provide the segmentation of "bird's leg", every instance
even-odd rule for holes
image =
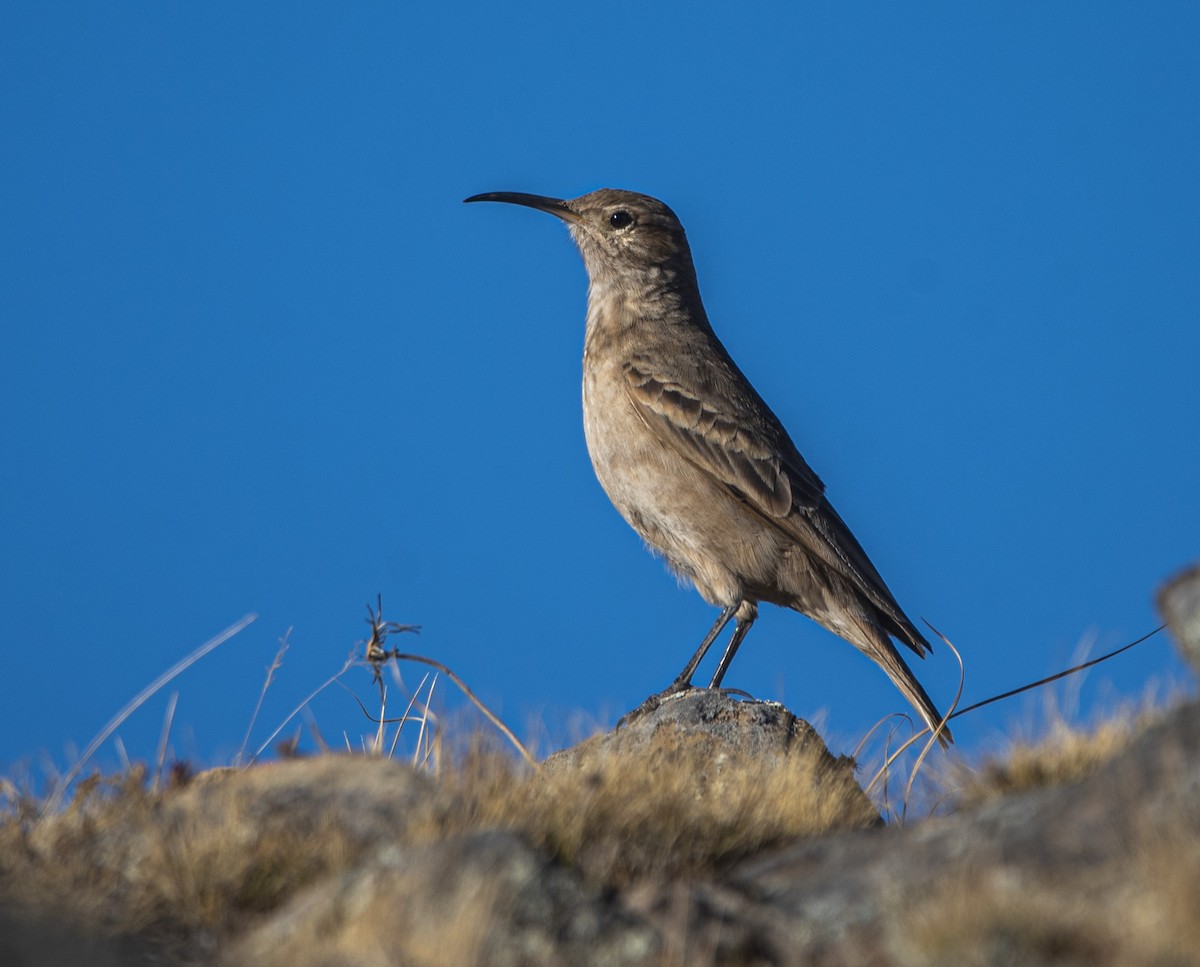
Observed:
[[[690,660],[666,691],[666,693],[681,691],[689,687],[696,669],[716,639],[740,606],[741,602],[736,602],[722,610],[722,611]],[[739,620],[738,627],[742,624]]]
[[[695,653],[681,672],[671,684],[661,692],[649,697],[638,707],[620,718],[617,724],[618,730],[628,722],[658,708],[664,700],[691,688],[691,679],[697,667],[716,639],[734,615],[741,604],[737,602],[722,611]],[[737,627],[741,628],[742,623],[740,619]]]
[[[733,633],[724,653],[721,658],[708,688],[718,688],[725,675],[729,665],[753,623],[756,616],[748,618],[740,618],[736,621]]]

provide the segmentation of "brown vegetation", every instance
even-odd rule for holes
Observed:
[[[39,804],[9,793],[10,811],[0,823],[0,903],[11,923],[52,925],[24,942],[38,948],[71,935],[133,941],[112,962],[137,962],[130,950],[167,963],[337,964],[590,963],[792,963],[791,956],[756,946],[764,932],[802,937],[814,909],[800,885],[851,905],[825,917],[844,917],[864,883],[898,883],[867,928],[849,925],[847,946],[828,963],[851,963],[881,949],[878,930],[889,935],[887,964],[1071,963],[1168,965],[1200,962],[1200,855],[1191,818],[1174,798],[1138,817],[1132,832],[1080,833],[1089,870],[1018,872],[1011,855],[1040,855],[1034,828],[1007,859],[988,872],[1006,849],[986,839],[1024,820],[992,820],[1012,801],[1096,776],[1146,738],[1154,716],[1125,715],[1086,731],[1057,725],[1043,743],[1019,743],[1005,760],[945,773],[958,792],[949,817],[887,830],[855,781],[853,763],[830,755],[813,732],[778,707],[699,694],[621,731],[598,736],[534,769],[483,742],[425,772],[375,755],[328,755],[179,777],[163,791],[149,791],[142,771],[82,781],[68,807],[42,816]],[[1037,799],[1059,858],[1076,856],[1061,840],[1064,818]],[[964,843],[920,854],[950,823]],[[1089,804],[1084,824],[1100,822],[1107,799],[1068,799]],[[877,874],[865,872],[865,859],[891,853]],[[754,906],[759,894],[779,897],[775,911]],[[921,887],[898,886],[913,871]]]

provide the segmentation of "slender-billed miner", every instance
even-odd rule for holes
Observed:
[[[731,618],[735,627],[709,685],[717,688],[764,601],[801,612],[852,644],[879,665],[944,744],[952,740],[939,712],[892,643],[894,637],[922,658],[931,646],[904,613],[857,540],[826,498],[824,483],[806,463],[783,426],[730,357],[713,330],[704,309],[685,232],[674,212],[660,200],[630,191],[603,189],[568,200],[515,192],[490,192],[465,199],[511,203],[550,213],[565,222],[582,255],[589,278],[583,362],[583,413],[587,446],[596,475],[613,504],[644,541],[721,613],[688,663],[662,696],[688,689],[698,665]]]

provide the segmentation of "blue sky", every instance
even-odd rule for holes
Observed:
[[[1200,9],[1190,4],[888,4],[759,6],[693,3],[687,16],[648,4],[528,4],[501,14],[487,4],[22,4],[0,12],[0,409],[0,632],[4,645],[0,770],[60,766],[130,697],[175,660],[249,611],[259,620],[179,679],[172,750],[201,763],[226,762],[239,746],[279,636],[292,636],[254,734],[261,740],[301,698],[336,671],[366,630],[364,605],[382,592],[387,617],[425,626],[402,644],[450,664],[522,735],[543,729],[558,744],[587,722],[608,723],[674,677],[715,615],[641,548],[593,479],[581,432],[579,385],[586,275],[562,225],[532,210],[460,204],[473,193],[509,189],[570,197],[603,186],[640,190],[667,200],[687,226],[709,315],[728,348],[781,418],[909,614],[933,621],[964,653],[967,703],[1061,669],[1084,644],[1094,655],[1152,629],[1154,588],[1200,548],[1196,362],[1200,355]],[[767,608],[725,681],[815,718],[842,749],[904,701],[875,666],[801,616]],[[1079,696],[1081,716],[1187,676],[1162,635],[1090,674]],[[1034,720],[1042,702],[1014,701],[958,721],[959,744],[969,753]],[[318,725],[332,741],[369,730],[349,696],[334,688],[313,706]],[[152,758],[167,696],[160,694],[120,730],[131,756]],[[943,647],[914,670],[941,704],[953,695],[958,670]],[[367,673],[347,678],[369,700]]]

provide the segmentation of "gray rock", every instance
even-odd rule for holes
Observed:
[[[187,921],[157,963],[223,962],[231,967],[372,967],[377,964],[470,965],[882,965],[1153,965],[1169,967],[1200,962],[1200,703],[1178,707],[1085,780],[1014,794],[904,827],[859,829],[777,843],[715,876],[635,881],[622,890],[604,889],[512,832],[494,830],[437,837],[458,804],[426,776],[375,758],[332,756],[206,774],[179,791],[118,800],[119,809],[80,807],[42,821],[22,844],[43,868],[73,863],[79,872],[66,892],[36,896],[30,880],[8,881],[30,901],[3,924],[8,960],[40,946],[49,958],[141,956],[143,945],[96,944],[64,928],[52,934],[46,924],[86,922],[72,913],[138,904],[156,917],[179,916],[193,900],[216,903],[226,876],[240,904],[225,922]],[[812,755],[821,765],[810,789],[806,770],[795,770],[820,803],[843,794],[854,764],[830,755],[811,728],[780,707],[697,690],[547,760],[547,776],[599,773],[598,764],[641,759],[695,775],[699,796],[743,780],[732,764],[749,760],[778,770]],[[264,848],[264,839],[277,843],[265,866],[238,867],[236,860]],[[246,900],[262,876],[269,882],[259,907]],[[291,882],[277,880],[276,859]]]
[[[1122,954],[1106,948],[1108,931],[1118,938],[1137,928],[1140,886],[1165,874],[1175,846],[1198,842],[1200,825],[1200,704],[1178,709],[1090,778],[1073,784],[1016,794],[946,817],[926,820],[910,827],[841,833],[801,842],[746,861],[720,883],[669,884],[641,891],[633,908],[665,930],[682,917],[690,926],[689,950],[707,945],[720,953],[714,962],[812,965],[1013,963],[1032,966],[1075,962],[1122,963]],[[1200,964],[1200,948],[1173,949],[1174,937],[1164,937],[1162,964]],[[939,954],[939,936],[977,944],[975,957]],[[1056,903],[1060,896],[1086,902],[1087,914]],[[1183,850],[1179,862],[1195,864],[1200,855]],[[1187,879],[1189,889],[1200,889],[1200,881]]]
[[[552,770],[584,764],[590,757],[609,754],[626,755],[640,754],[654,743],[662,730],[675,730],[677,734],[702,735],[722,752],[733,752],[758,758],[781,756],[799,749],[818,749],[833,766],[840,761],[830,754],[815,729],[795,716],[780,703],[738,699],[719,689],[697,688],[667,697],[655,709],[630,716],[627,722],[612,731],[600,734],[548,757],[543,766]]]
[[[704,760],[696,776],[698,786],[704,784],[708,770],[719,775],[729,763],[753,760],[767,770],[804,759],[814,792],[842,798],[846,826],[858,827],[872,822],[882,825],[882,819],[855,779],[855,763],[851,758],[833,756],[814,728],[778,703],[737,699],[719,689],[694,689],[671,696],[650,711],[630,716],[625,724],[548,757],[542,768],[548,773],[595,768],[603,759],[611,757],[647,758],[672,754],[681,747],[690,749],[694,757]]]
[[[1200,565],[1193,565],[1166,583],[1159,591],[1157,601],[1159,611],[1168,625],[1182,655],[1196,674],[1200,675]]]
[[[395,964],[508,967],[563,965],[598,967],[659,963],[657,933],[597,890],[585,888],[573,874],[540,855],[514,833],[495,831],[452,837],[435,842],[385,848],[352,871],[314,886],[253,930],[228,952],[226,964],[260,967],[388,967]]]

